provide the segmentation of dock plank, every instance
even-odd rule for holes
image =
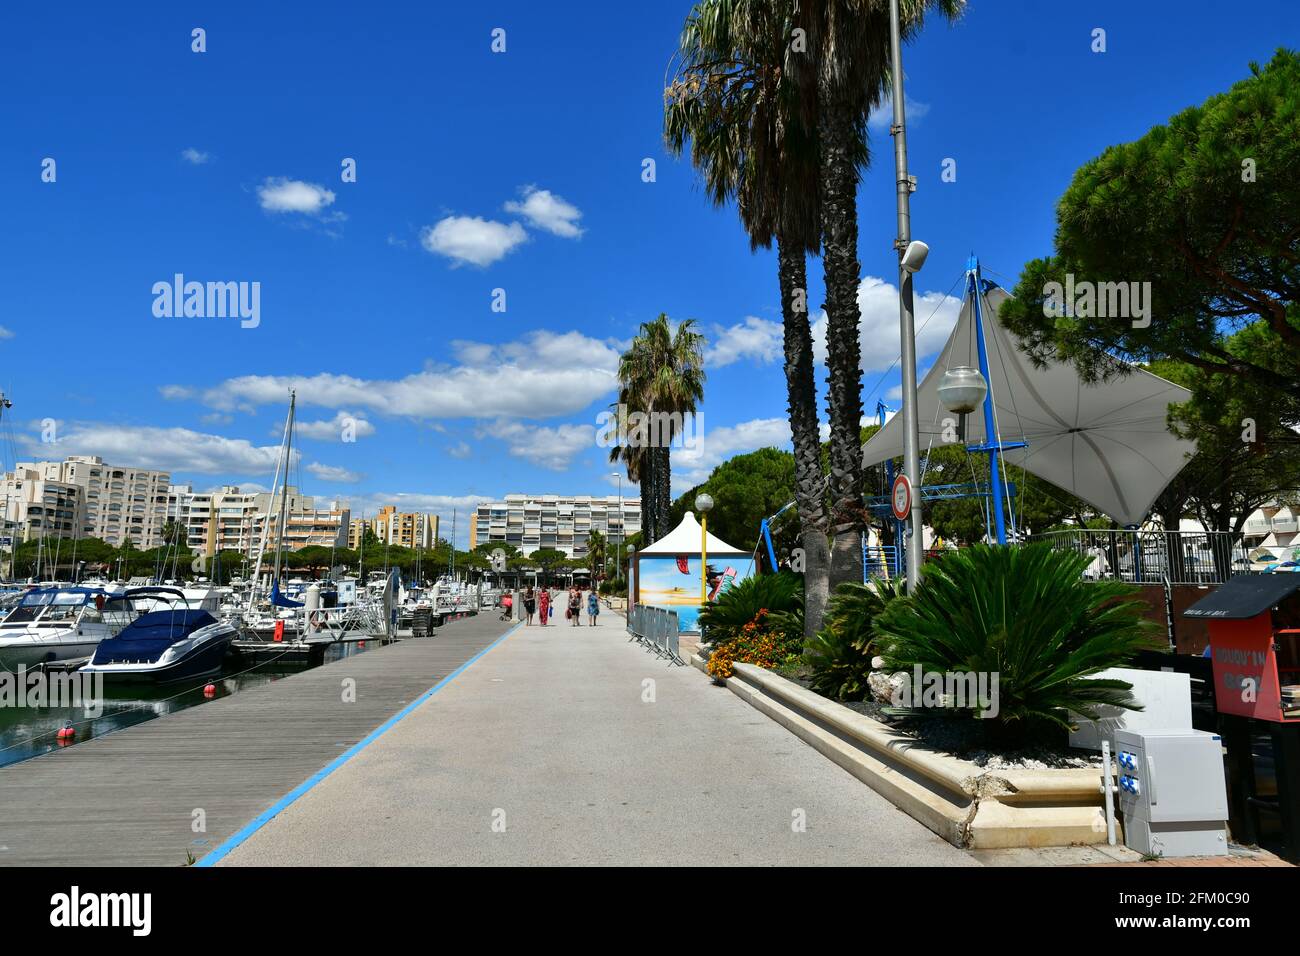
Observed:
[[[330,663],[0,769],[0,865],[185,865],[188,853],[201,858],[512,627],[493,615],[477,615],[444,626],[432,637],[403,641]],[[343,681],[355,680],[356,702],[343,702]],[[206,832],[194,832],[196,810],[206,814]],[[356,808],[359,814],[383,812],[378,804]]]

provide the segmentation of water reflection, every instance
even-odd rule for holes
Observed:
[[[102,711],[88,719],[84,707],[22,707],[0,706],[0,768],[99,736],[286,677],[321,664],[362,653],[378,643],[368,642],[363,646],[353,643],[327,644],[321,657],[310,661],[254,661],[228,657],[221,677],[154,687],[138,685],[105,685]],[[70,721],[77,733],[71,741],[61,740],[56,736]],[[211,696],[204,694],[207,684],[214,686]]]

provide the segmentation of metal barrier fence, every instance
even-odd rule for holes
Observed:
[[[1048,541],[1054,548],[1091,556],[1092,560],[1084,572],[1084,577],[1092,580],[1107,579],[1153,584],[1222,584],[1235,574],[1266,570],[1265,566],[1250,559],[1250,554],[1257,549],[1245,547],[1239,537],[1227,532],[1185,532],[1072,529],[1031,535],[1030,541]]]
[[[654,652],[659,657],[667,657],[672,663],[683,664],[679,651],[679,624],[676,612],[646,605],[635,605],[628,608],[627,617],[627,628],[630,635],[629,640],[635,640]]]

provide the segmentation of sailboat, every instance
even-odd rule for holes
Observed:
[[[267,609],[258,610],[259,586],[262,563],[266,554],[271,523],[269,516],[264,522],[252,573],[252,579],[244,621],[246,627],[259,636],[269,636],[279,628],[282,637],[296,636],[298,629],[298,618],[294,611],[303,607],[303,603],[291,600],[282,593],[280,586],[287,501],[287,484],[292,452],[292,441],[296,412],[296,391],[291,388],[289,407],[271,491],[271,502],[273,506],[279,493],[279,503],[276,525],[277,531],[274,552],[274,561]]]

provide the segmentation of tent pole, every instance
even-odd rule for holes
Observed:
[[[779,570],[773,546],[768,520],[765,517],[761,522],[761,536],[765,545],[770,564],[771,573],[775,573]]]
[[[987,449],[990,463],[990,479],[996,537],[998,545],[1006,545],[1006,525],[1000,473],[1000,459],[1001,437],[996,432],[993,409],[994,395],[989,369],[982,316],[979,262],[973,254],[968,263],[968,292],[972,297],[978,353],[979,367],[988,387],[983,409]]]

